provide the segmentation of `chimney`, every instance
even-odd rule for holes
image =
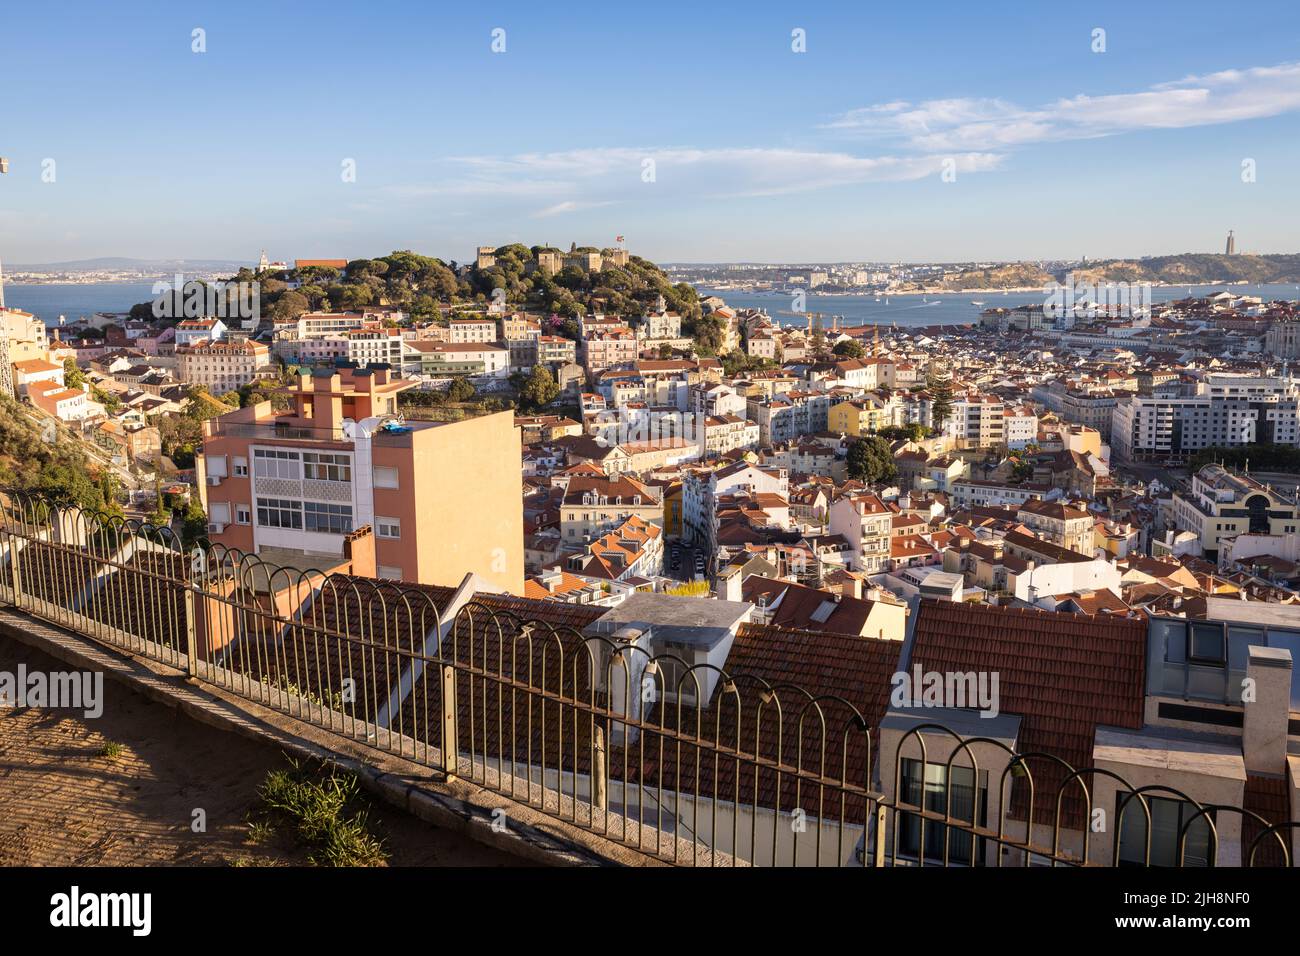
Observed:
[[[735,568],[721,577],[722,592],[721,599],[734,602],[739,602],[743,600],[742,593],[742,572],[740,568]]]
[[[375,539],[372,527],[367,523],[346,536],[344,540],[344,556],[350,564],[350,573],[357,576],[373,578],[377,577],[377,563],[375,547]]]
[[[318,371],[313,374],[312,385],[312,414],[317,432],[323,437],[340,429],[343,418],[341,390],[341,379],[336,372]]]
[[[1245,700],[1242,745],[1244,765],[1247,772],[1274,775],[1285,774],[1287,765],[1287,744],[1293,662],[1290,651],[1284,648],[1250,646],[1248,650],[1247,686],[1253,693],[1253,700]]]

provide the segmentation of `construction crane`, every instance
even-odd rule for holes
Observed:
[[[787,310],[778,310],[778,314],[799,317],[806,317],[808,324],[807,330],[810,335],[816,331],[823,331],[823,318],[830,318],[832,322],[832,330],[837,329],[839,317],[825,313],[815,312],[799,312]]]

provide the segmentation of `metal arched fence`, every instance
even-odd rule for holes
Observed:
[[[186,550],[172,530],[12,492],[2,497],[4,529],[0,544],[0,598],[27,614],[184,671],[192,677],[321,728],[472,782],[666,861],[689,865],[995,866],[1156,864],[1190,865],[1189,843],[1204,849],[1202,862],[1292,866],[1297,826],[1233,806],[1207,805],[1173,789],[1133,786],[1109,770],[1072,767],[1050,753],[1018,753],[994,738],[964,738],[938,723],[891,731],[873,723],[861,703],[655,653],[635,634],[603,632],[582,615],[501,596],[458,596],[454,590],[270,565],[257,556],[205,543]],[[1174,859],[1153,856],[1153,798],[1175,799],[1189,811],[1178,827]],[[1034,776],[1048,766],[1063,781],[1040,790]]]

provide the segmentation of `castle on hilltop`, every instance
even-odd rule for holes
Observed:
[[[620,246],[599,252],[581,252],[573,242],[567,253],[555,248],[546,246],[538,247],[533,260],[526,265],[528,273],[541,269],[553,275],[571,265],[586,273],[600,273],[604,267],[625,267],[630,261],[630,253]],[[479,246],[476,251],[476,268],[480,270],[491,268],[496,262],[496,246]]]

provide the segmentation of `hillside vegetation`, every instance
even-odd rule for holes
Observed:
[[[116,510],[114,477],[86,455],[79,440],[62,428],[50,432],[54,419],[45,418],[38,420],[35,413],[11,398],[0,394],[0,489],[39,493],[61,503],[74,504],[97,510]]]
[[[497,248],[493,267],[463,269],[456,264],[404,250],[380,258],[352,260],[344,269],[311,267],[258,274],[245,268],[231,278],[235,281],[259,281],[262,317],[289,320],[309,311],[342,311],[373,307],[393,307],[421,319],[437,316],[440,306],[485,307],[497,298],[499,289],[507,306],[573,320],[593,310],[635,319],[653,309],[661,294],[668,309],[682,315],[687,324],[699,318],[701,309],[695,289],[686,283],[673,284],[657,265],[634,255],[627,265],[589,274],[570,266],[553,275],[541,270],[526,271],[541,248],[514,244]],[[132,308],[134,317],[152,319],[152,302],[144,302]],[[291,290],[281,275],[303,284]],[[576,336],[576,324],[564,333]],[[576,251],[600,252],[592,247]]]

